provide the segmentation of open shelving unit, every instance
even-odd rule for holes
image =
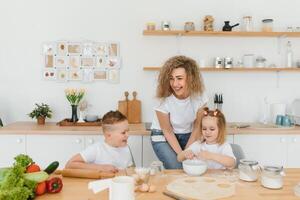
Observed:
[[[294,68],[253,68],[235,67],[227,69],[223,68],[207,67],[201,67],[200,70],[202,72],[268,72],[273,71],[278,72],[282,71],[283,72],[300,72],[300,68],[292,67]],[[143,70],[148,71],[159,71],[161,67],[157,67],[151,66],[153,67],[144,67]]]

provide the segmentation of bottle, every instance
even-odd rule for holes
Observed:
[[[291,66],[292,68],[293,62],[293,58],[292,45],[290,41],[289,40],[287,44],[286,59],[286,67],[290,68]]]

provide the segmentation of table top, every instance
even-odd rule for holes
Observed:
[[[236,190],[236,194],[229,198],[224,198],[230,200],[255,200],[259,199],[268,200],[278,200],[287,199],[291,200],[300,198],[294,195],[294,188],[300,181],[300,168],[295,169],[285,169],[286,176],[284,177],[284,181],[283,188],[277,190],[269,189],[262,187],[259,180],[255,182],[247,182],[240,180],[235,180]],[[56,194],[46,194],[35,199],[40,200],[91,200],[108,199],[108,190],[103,191],[96,194],[93,194],[91,190],[88,190],[88,182],[93,181],[90,179],[86,179],[68,178],[64,177],[63,180],[64,188],[60,193]],[[152,176],[150,182],[157,186],[157,191],[153,193],[146,193],[136,192],[136,200],[169,200],[173,199],[167,196],[162,193],[165,189],[166,185],[174,180],[181,178],[188,177],[182,170],[165,170],[164,174],[160,175]],[[224,170],[208,170],[203,176],[213,177],[218,176],[224,174]]]

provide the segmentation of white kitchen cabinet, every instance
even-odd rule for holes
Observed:
[[[143,154],[142,143],[142,136],[140,135],[130,135],[128,139],[128,144],[130,148],[134,158],[136,166],[139,167],[143,166],[142,165],[142,158]]]
[[[43,168],[47,167],[51,162],[55,161],[59,161],[60,165],[59,166],[60,169],[64,168],[67,161],[74,155],[84,149],[84,136],[80,135],[27,135],[27,154],[37,163]]]
[[[227,135],[226,138],[226,142],[231,143],[233,144],[234,142],[234,135]]]
[[[150,136],[143,136],[143,166],[146,167],[150,167],[150,165],[153,161],[158,160],[159,160],[155,154],[154,150],[153,150],[150,138]]]
[[[102,135],[87,135],[83,136],[85,137],[84,143],[85,143],[84,147],[86,148],[91,145],[98,142],[103,141],[104,141],[104,136]]]
[[[287,162],[286,158],[288,146],[288,141],[286,135],[259,135],[255,134],[251,135],[243,135],[237,134],[239,135],[234,135],[234,143],[240,145],[244,152],[246,159],[249,159],[258,161],[260,165],[282,165],[287,167]]]
[[[24,154],[26,153],[26,139],[25,135],[0,135],[0,167],[5,167],[12,166],[12,165],[14,161],[14,157],[21,153]]]
[[[292,168],[300,168],[300,155],[299,157],[300,149],[300,136],[298,135],[291,135],[287,136],[288,147],[287,154],[287,167]]]

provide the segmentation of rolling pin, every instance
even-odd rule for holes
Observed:
[[[104,172],[94,170],[78,169],[64,169],[62,170],[57,170],[56,169],[55,174],[60,174],[64,177],[84,178],[95,179],[100,179],[111,178],[115,176],[115,174],[114,173]]]

